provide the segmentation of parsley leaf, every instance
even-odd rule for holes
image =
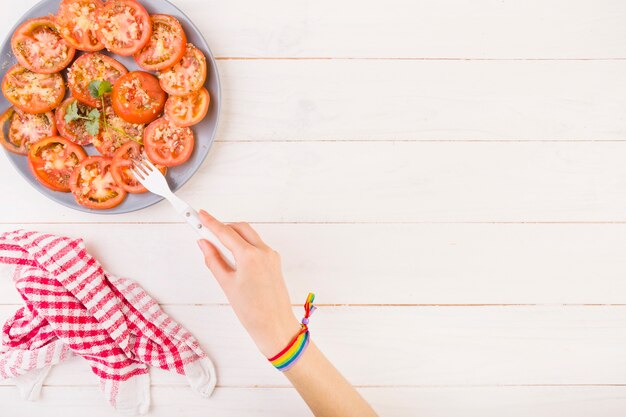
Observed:
[[[109,128],[134,140],[137,140],[121,129],[108,125],[106,116],[102,118],[102,113],[97,109],[92,109],[86,117],[78,115],[76,118],[87,120],[85,124],[85,128],[90,135],[95,135],[99,133],[101,128],[101,121],[106,132]],[[94,80],[89,83],[88,88],[91,96],[94,98],[100,99],[103,110],[106,115],[106,104],[104,95],[112,92],[112,84],[106,80]]]
[[[99,98],[99,89],[101,81],[95,80],[94,79],[88,86],[88,87],[90,94],[93,98]]]
[[[93,98],[100,98],[109,93],[112,92],[112,85],[109,81],[103,80],[92,80],[88,86],[90,94]]]
[[[97,135],[100,131],[100,123],[99,119],[92,120],[90,119],[89,121],[85,122],[85,128],[88,133],[93,136]]]
[[[85,128],[89,134],[93,136],[97,135],[100,131],[100,120],[101,114],[98,109],[92,109],[87,116],[88,121],[85,124]]]
[[[64,118],[67,123],[70,123],[77,120],[85,120],[85,128],[89,134],[93,136],[97,135],[100,131],[100,126],[101,112],[97,109],[93,109],[87,114],[81,114],[81,108],[78,107],[77,101],[73,101],[68,107]]]
[[[77,106],[77,101],[75,101],[66,109],[66,113],[64,118],[66,123],[69,123],[78,119],[81,117],[79,113],[78,104]]]
[[[97,109],[92,109],[88,115],[88,118],[91,120],[99,120],[101,116],[101,114],[99,110]]]
[[[102,96],[105,94],[111,93],[112,91],[112,84],[108,81],[103,81],[100,86],[98,90],[100,96]]]

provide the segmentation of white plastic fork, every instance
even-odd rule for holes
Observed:
[[[229,265],[234,269],[236,264],[232,254],[209,229],[204,226],[200,220],[199,214],[188,204],[175,195],[171,190],[163,174],[143,155],[141,160],[135,160],[131,167],[131,171],[138,181],[147,189],[151,192],[167,199],[174,208],[200,236],[202,238],[207,240],[215,246]]]

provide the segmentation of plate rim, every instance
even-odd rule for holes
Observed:
[[[191,180],[207,159],[215,141],[219,127],[221,118],[222,92],[221,79],[217,62],[208,42],[201,31],[190,17],[170,0],[156,0],[168,4],[176,11],[186,18],[186,22],[202,40],[208,54],[208,59],[212,68],[214,69],[217,94],[217,100],[211,100],[211,105],[216,101],[216,112],[214,128],[209,141],[208,148],[199,161],[194,171],[188,178],[181,182],[177,189],[172,191],[177,191],[181,189]],[[43,189],[36,185],[32,180],[36,181],[30,173],[23,172],[16,164],[12,158],[9,151],[2,146],[0,146],[4,152],[10,164],[29,185],[42,195],[53,202],[67,208],[77,211],[92,214],[109,215],[107,216],[121,215],[143,210],[162,202],[164,198],[159,196],[153,201],[139,207],[118,211],[90,209],[77,203],[73,205],[63,200],[57,200],[46,194]],[[24,18],[45,3],[60,0],[40,0],[24,12],[8,33],[1,45],[3,47],[11,42],[12,35],[18,27],[30,18]],[[13,65],[1,69],[8,71]]]

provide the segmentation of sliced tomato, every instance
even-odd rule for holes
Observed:
[[[203,120],[209,110],[210,102],[210,96],[207,88],[202,89],[187,96],[170,96],[167,101],[165,107],[165,114],[170,121],[180,127],[189,127],[197,124]]]
[[[184,55],[180,62],[175,65],[171,68],[164,71],[159,74],[159,78],[162,88],[169,94],[177,96],[183,96],[188,95],[201,89],[204,85],[207,75],[207,67],[206,58],[203,53],[192,44],[188,43],[187,47]]]
[[[86,120],[82,118],[68,122],[64,119],[67,113],[67,109],[74,103],[77,105],[79,114],[83,117],[86,117],[94,108],[79,102],[76,98],[70,97],[61,103],[55,113],[56,124],[60,135],[68,139],[77,144],[85,146],[95,141],[97,137],[88,133],[86,126]]]
[[[130,193],[144,193],[148,191],[135,177],[130,170],[130,169],[135,161],[140,161],[145,154],[143,147],[138,142],[131,141],[122,146],[116,153],[113,159],[111,167],[111,171],[116,183]],[[165,175],[168,168],[157,165],[157,168]]]
[[[81,162],[75,169],[70,179],[70,188],[76,200],[79,204],[92,209],[109,209],[117,206],[124,200],[127,194],[125,190],[116,183],[111,173],[111,159],[99,156],[91,156]]]
[[[50,74],[58,72],[68,66],[74,57],[75,53],[75,49],[68,44],[61,34],[58,26],[51,18],[43,17],[28,20],[18,27],[11,39],[12,50],[19,64],[28,69],[34,72],[45,74]]]
[[[93,52],[101,50],[105,47],[98,39],[97,34],[98,30],[96,14],[98,9],[103,6],[103,2],[99,0],[62,0],[59,7],[55,20],[59,26],[60,32],[64,39],[74,48],[83,51]]]
[[[165,116],[151,123],[146,129],[144,136],[144,143],[146,154],[151,161],[162,166],[171,167],[180,165],[186,162],[192,155],[195,143],[193,131],[187,127],[178,127],[165,118]]]
[[[122,56],[131,56],[137,53],[149,42],[152,31],[152,24],[148,13],[145,9],[138,1],[132,0],[110,0],[105,3],[104,7],[100,8],[97,13],[97,20],[100,29],[98,33],[99,39],[109,51]]]
[[[167,95],[161,88],[158,79],[154,76],[146,72],[139,71],[135,71],[127,74],[118,79],[114,85],[111,97],[113,109],[118,116],[131,123],[150,123],[159,117],[163,111]]]
[[[33,114],[46,113],[57,107],[61,102],[65,94],[65,85],[62,77],[60,73],[48,74],[41,74],[33,72],[18,64],[8,70],[3,79],[2,84],[2,91],[7,100],[12,103],[15,107],[27,113]]]
[[[32,144],[44,138],[57,135],[57,131],[55,123],[54,113],[50,112],[35,115],[26,113],[14,107],[10,107],[0,118],[0,143],[8,150],[18,154],[27,155]]]
[[[74,97],[84,104],[94,107],[101,107],[100,100],[92,97],[88,88],[90,83],[95,80],[108,81],[112,84],[129,71],[119,62],[108,56],[98,53],[89,53],[81,56],[73,63],[68,72],[68,85]]]
[[[45,186],[55,191],[70,192],[70,177],[75,169],[87,156],[83,148],[59,136],[53,136],[41,140],[31,145],[28,155],[29,167],[38,181]]]
[[[107,109],[107,118],[106,125],[101,124],[101,130],[98,136],[92,142],[101,154],[108,157],[113,157],[116,152],[125,144],[130,141],[141,142],[144,134],[145,126],[142,124],[134,124],[126,121],[114,113],[109,106]]]
[[[172,16],[158,14],[150,16],[152,24],[152,33],[149,43],[139,52],[135,55],[135,59],[138,65],[142,68],[149,71],[160,71],[170,68],[179,62],[183,56],[186,50],[187,40],[185,33],[179,21]]]

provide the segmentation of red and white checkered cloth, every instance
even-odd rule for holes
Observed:
[[[17,231],[0,235],[0,264],[16,265],[13,280],[26,305],[20,309],[5,323],[2,334],[3,351],[0,355],[0,379],[15,378],[29,397],[36,398],[49,368],[76,353],[87,360],[94,374],[100,378],[102,388],[108,401],[118,410],[131,414],[144,414],[149,408],[149,383],[148,364],[185,375],[193,389],[206,397],[213,391],[216,381],[214,366],[192,335],[162,311],[158,304],[135,282],[106,273],[98,262],[85,251],[84,241],[35,232]]]

